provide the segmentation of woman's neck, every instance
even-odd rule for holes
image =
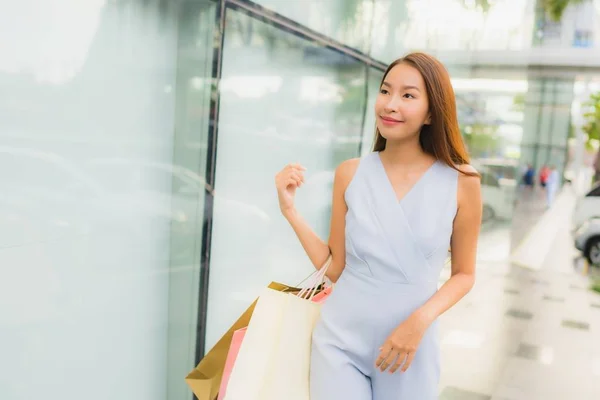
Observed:
[[[417,138],[417,141],[405,142],[395,142],[387,141],[385,149],[380,154],[383,159],[390,165],[404,166],[408,167],[434,161],[434,157],[424,152]]]

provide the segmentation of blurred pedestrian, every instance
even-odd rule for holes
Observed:
[[[522,179],[523,180],[523,184],[527,187],[532,188],[534,187],[534,184],[535,170],[531,164],[528,164],[525,172]]]
[[[546,184],[546,188],[547,206],[550,207],[554,200],[557,191],[560,185],[560,179],[558,171],[554,165],[552,165],[548,176]]]
[[[542,188],[545,188],[547,183],[548,178],[550,173],[550,169],[547,165],[543,165],[543,166],[540,171],[539,177],[539,181]]]

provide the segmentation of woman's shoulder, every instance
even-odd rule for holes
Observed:
[[[479,174],[475,167],[470,164],[448,164],[442,160],[438,160],[438,162],[448,174],[454,177],[463,178],[461,177],[468,178],[473,178],[471,177],[479,178]]]
[[[457,164],[455,166],[458,171],[462,173],[459,175],[462,175],[468,177],[475,176],[479,177],[479,174],[475,167],[470,164]]]
[[[469,164],[461,164],[456,166],[458,172],[458,186],[459,198],[468,198],[473,199],[479,198],[480,194],[481,186],[481,181],[479,173],[475,167]]]
[[[450,165],[443,163],[445,171],[445,176],[453,181],[457,188],[458,191],[463,191],[472,192],[473,190],[477,190],[480,185],[480,175],[476,168],[472,165],[467,163],[463,164],[456,164]]]
[[[344,161],[339,164],[336,169],[335,174],[335,179],[343,182],[345,187],[351,181],[355,174],[361,162],[362,158],[352,158]]]
[[[477,186],[480,182],[480,174],[474,166],[470,164],[457,164],[455,166],[458,173],[458,177],[459,185]]]

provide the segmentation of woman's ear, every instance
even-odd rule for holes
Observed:
[[[432,114],[428,113],[424,123],[424,125],[430,125],[431,123],[431,115]]]

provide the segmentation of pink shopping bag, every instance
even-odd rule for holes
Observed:
[[[247,329],[247,327],[235,331],[233,335],[229,351],[226,360],[218,396],[218,400],[223,400],[225,397],[227,385],[236,359],[244,337]]]

